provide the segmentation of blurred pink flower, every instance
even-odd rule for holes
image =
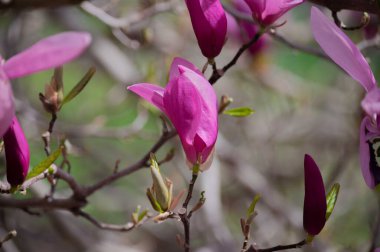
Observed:
[[[240,38],[243,43],[246,43],[250,41],[256,34],[259,30],[260,29],[259,25],[246,21],[242,20],[237,21],[245,32],[240,32]],[[251,54],[255,55],[260,52],[266,47],[267,43],[267,38],[264,34],[261,38],[248,49]],[[235,0],[232,2],[234,7],[240,12],[246,14],[250,14],[251,12],[249,7],[245,1],[243,0]]]
[[[169,82],[165,88],[155,85],[147,83],[134,84],[127,89],[137,94],[154,105],[168,116],[176,129],[179,136],[188,161],[193,165],[198,163],[201,164],[201,170],[207,169],[211,164],[214,147],[217,138],[218,130],[218,125],[217,98],[214,90],[211,85],[204,77],[200,71],[191,63],[181,58],[175,58],[171,66],[169,78]]]
[[[312,157],[306,154],[304,158],[304,168],[305,190],[303,216],[303,224],[305,231],[309,234],[314,236],[320,233],[324,226],[326,221],[326,215],[327,207],[325,190],[323,180],[319,168],[315,162]]]
[[[222,49],[225,42],[227,30],[227,20],[226,15],[222,6],[219,0],[186,0],[186,4],[189,11],[190,16],[193,28],[198,41],[199,46],[204,56],[211,59],[219,55]]]
[[[30,157],[29,147],[26,138],[20,125],[15,115],[12,120],[11,124],[8,129],[5,133],[3,137],[5,154],[6,161],[7,177],[7,181],[13,186],[19,185],[23,183],[27,175],[29,167]]]
[[[380,183],[380,144],[380,118],[377,117],[380,115],[380,91],[377,86],[376,81],[369,65],[360,51],[352,41],[331,21],[320,11],[313,6],[311,13],[311,25],[313,34],[316,40],[328,56],[354,79],[360,83],[367,93],[364,99],[362,100],[361,105],[366,114],[365,118],[362,121],[360,129],[360,161],[362,173],[365,181],[370,188],[373,188]]]
[[[0,58],[0,136],[2,136],[8,128],[14,115],[13,95],[9,80],[15,78],[22,77],[30,74],[59,66],[77,57],[83,50],[87,48],[91,41],[91,37],[88,33],[82,32],[66,32],[48,37],[38,42],[29,48],[5,61]]]
[[[272,24],[283,15],[291,9],[304,2],[304,0],[245,0],[251,10],[253,18],[263,26],[268,26]]]

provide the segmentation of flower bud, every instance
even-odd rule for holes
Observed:
[[[150,161],[151,163],[150,167],[153,183],[152,187],[147,189],[147,195],[154,209],[159,212],[165,212],[169,209],[172,199],[172,194],[173,184],[169,179],[162,177],[158,164],[154,155],[151,153]]]
[[[312,157],[306,154],[304,160],[304,166],[305,188],[304,206],[303,221],[303,225],[305,230],[310,236],[314,236],[320,233],[324,226],[326,221],[326,215],[327,207],[325,190],[323,180],[319,169]]]
[[[219,55],[224,45],[227,31],[227,18],[221,3],[220,4],[220,0],[186,0],[186,4],[189,11],[190,16],[193,28],[198,41],[198,43],[203,55],[208,58],[213,58]]]
[[[249,0],[245,0],[252,12],[253,18],[263,26],[268,26],[272,24],[276,21],[289,10],[304,2],[304,0]]]
[[[62,71],[62,67],[59,67],[55,69],[55,71],[53,77],[51,78],[51,82],[45,86],[45,93],[43,94],[40,93],[40,99],[46,111],[53,114],[57,113],[59,111],[61,104],[63,100],[63,90]]]
[[[14,117],[10,126],[6,132],[3,137],[5,153],[6,160],[7,178],[8,182],[13,186],[19,185],[23,183],[27,175],[29,167],[30,157],[29,147],[26,138],[20,125],[16,117]]]

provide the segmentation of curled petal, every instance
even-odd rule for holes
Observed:
[[[186,68],[190,69],[199,74],[202,76],[204,76],[203,75],[199,69],[193,64],[185,59],[178,57],[177,57],[173,59],[170,69],[169,77],[169,81],[176,79],[180,74],[178,66],[179,68],[180,64],[181,66],[185,66]]]
[[[6,132],[3,137],[6,160],[7,174],[7,179],[9,183],[13,186],[19,185],[23,183],[27,175],[29,167],[30,157],[29,147],[26,138],[20,125],[16,117],[14,117],[10,126]]]
[[[162,111],[165,112],[165,110],[163,104],[163,96],[165,89],[159,86],[147,83],[142,83],[138,84],[135,84],[128,87],[127,89],[135,93],[155,106]]]
[[[316,235],[320,233],[324,226],[326,221],[326,215],[327,207],[325,190],[323,180],[319,169],[312,157],[306,154],[304,161],[305,190],[304,204],[303,225],[308,234],[312,235]]]
[[[66,32],[48,37],[38,42],[22,52],[14,56],[7,61],[4,66],[4,70],[9,79],[26,76],[33,73],[60,66],[72,60],[81,54],[89,45],[91,41],[91,37],[89,33],[83,32]]]
[[[12,121],[15,112],[14,111],[13,94],[10,83],[7,77],[3,71],[0,66],[0,137],[2,137],[9,127]]]
[[[304,0],[245,0],[251,10],[254,19],[256,19],[261,25],[268,26],[272,24],[276,21],[283,15],[291,9],[304,2]]]
[[[380,114],[380,89],[376,87],[377,88],[374,88],[366,94],[365,98],[362,100],[361,105],[363,109],[366,113],[369,116],[375,119],[378,117],[376,116]]]
[[[346,71],[349,75],[360,83],[367,92],[374,88],[376,86],[376,82],[372,72],[367,62],[359,50],[353,42],[332,22],[319,10],[312,6],[311,15],[311,26],[314,38],[329,57],[338,65]]]
[[[367,116],[362,120],[360,128],[360,144],[359,148],[360,160],[360,164],[363,178],[368,186],[368,187],[373,188],[375,187],[375,179],[371,171],[370,166],[370,148],[368,143],[367,134],[367,128],[371,123],[371,118]]]
[[[213,58],[219,55],[223,47],[225,41],[227,30],[227,19],[223,8],[219,0],[186,0],[186,4],[189,11],[190,16],[194,31],[198,41],[201,50],[203,55],[208,58]]]

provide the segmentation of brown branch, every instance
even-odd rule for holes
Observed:
[[[89,214],[81,210],[77,210],[79,211],[73,211],[74,214],[84,218],[100,229],[113,231],[126,232],[130,231],[142,224],[142,222],[135,224],[131,222],[129,222],[124,225],[120,225],[104,223],[99,221]]]
[[[301,248],[305,245],[307,244],[305,240],[303,240],[297,243],[286,245],[279,245],[274,247],[263,249],[256,249],[252,246],[245,252],[268,252],[279,251],[293,249]]]
[[[65,199],[38,198],[28,199],[22,199],[22,200],[10,198],[0,197],[0,207],[5,208],[18,208],[22,209],[29,208],[54,209],[76,209],[81,208],[85,206],[87,202],[85,201],[81,201],[72,197]]]
[[[7,1],[0,1],[0,9],[19,9],[40,8],[49,8],[62,6],[67,5],[75,5],[80,3],[84,1],[82,0],[31,0],[9,0]]]
[[[192,215],[192,212],[188,214],[188,205],[192,197],[193,192],[195,183],[198,177],[198,171],[194,172],[193,172],[191,181],[190,182],[188,191],[187,196],[183,204],[181,209],[178,212],[180,217],[183,224],[185,236],[184,250],[185,252],[189,252],[190,250],[190,219]]]
[[[380,14],[380,5],[378,1],[379,0],[308,0],[309,2],[323,6],[327,7],[328,8],[333,11],[338,11],[346,9],[347,10],[352,10],[364,12],[367,12],[375,14]]]

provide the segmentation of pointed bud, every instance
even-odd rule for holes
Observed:
[[[323,180],[319,169],[312,157],[306,154],[304,161],[305,190],[304,204],[303,225],[306,232],[310,235],[314,236],[320,233],[324,226],[326,221],[326,215],[327,207],[325,190]]]
[[[23,183],[27,175],[29,167],[30,157],[29,147],[26,138],[20,125],[16,117],[14,117],[10,126],[6,132],[3,137],[5,153],[6,161],[7,175],[7,179],[9,183],[13,186],[19,185]]]
[[[227,30],[227,18],[220,0],[185,0],[189,12],[193,28],[198,41],[198,43],[203,55],[208,58],[213,58],[219,55],[222,49],[225,42]]]
[[[154,209],[159,212],[164,212],[168,210],[170,206],[172,199],[172,194],[173,184],[169,179],[165,178],[161,175],[159,167],[156,159],[153,153],[151,153],[150,160],[151,163],[150,168],[153,181],[153,186],[147,190],[147,195]]]
[[[63,99],[63,92],[62,67],[59,67],[55,69],[54,74],[51,79],[50,83],[45,86],[45,91],[44,95],[40,93],[40,99],[46,111],[52,114],[54,114],[58,112],[62,103]]]

